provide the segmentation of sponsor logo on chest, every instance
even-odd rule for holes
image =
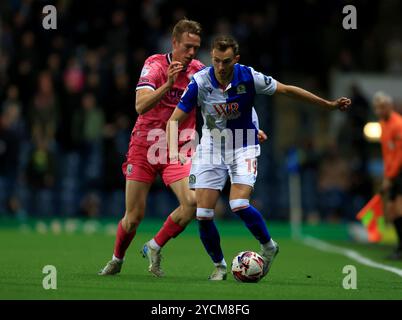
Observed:
[[[243,84],[241,84],[237,86],[236,90],[237,94],[242,94],[246,93],[246,86]]]
[[[166,97],[174,104],[178,104],[179,101],[183,94],[184,90],[176,88],[173,88],[166,93]]]
[[[239,110],[239,104],[236,102],[232,102],[230,103],[222,103],[214,104],[212,105],[214,109],[217,113],[220,116],[229,120],[238,118],[241,114]]]

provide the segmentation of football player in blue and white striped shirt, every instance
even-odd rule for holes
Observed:
[[[177,149],[174,130],[196,106],[200,108],[204,120],[201,141],[192,160],[192,165],[189,179],[191,188],[196,190],[197,206],[196,216],[199,223],[200,237],[206,250],[215,264],[215,268],[209,280],[225,280],[227,275],[227,267],[220,244],[220,237],[213,220],[216,203],[228,177],[231,179],[230,202],[231,210],[238,215],[261,245],[261,254],[264,259],[264,275],[268,272],[275,257],[279,250],[279,246],[271,237],[260,212],[249,203],[250,198],[257,175],[257,158],[260,152],[257,136],[258,132],[256,115],[253,107],[256,94],[282,94],[317,105],[329,110],[345,110],[351,105],[351,100],[343,97],[333,101],[326,100],[298,87],[283,84],[271,77],[256,71],[250,67],[239,64],[239,46],[235,39],[229,36],[218,36],[213,40],[211,55],[213,64],[194,74],[180,101],[168,122],[167,129],[170,158],[186,161]],[[224,145],[220,144],[224,138]]]

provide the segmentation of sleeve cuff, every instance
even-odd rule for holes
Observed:
[[[152,85],[150,84],[138,84],[136,88],[136,92],[137,90],[146,89],[150,89],[154,91],[157,89]]]
[[[193,108],[190,108],[186,107],[183,103],[179,102],[179,104],[177,106],[179,109],[187,113],[190,113],[192,109]]]

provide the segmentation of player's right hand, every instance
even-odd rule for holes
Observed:
[[[183,70],[183,65],[181,62],[177,61],[172,61],[172,62],[169,66],[167,72],[168,79],[167,81],[170,87],[173,86],[173,85],[176,80],[179,73],[180,72]]]

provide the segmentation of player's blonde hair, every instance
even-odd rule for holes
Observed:
[[[233,51],[235,56],[239,54],[239,45],[237,41],[231,36],[225,35],[221,35],[216,37],[215,37],[212,42],[211,50],[217,49],[217,50],[221,51],[225,51],[229,48],[232,48]]]
[[[381,103],[385,103],[389,105],[392,105],[393,101],[392,97],[384,92],[385,91],[378,91],[374,94],[373,99],[373,104]]]
[[[202,29],[201,25],[197,22],[192,20],[188,20],[187,18],[183,18],[177,22],[173,29],[172,36],[176,40],[180,41],[181,37],[182,34],[186,32],[197,35],[201,37]]]

